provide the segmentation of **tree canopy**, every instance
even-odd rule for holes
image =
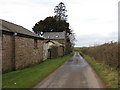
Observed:
[[[45,31],[46,32],[61,32],[65,31],[66,33],[67,38],[67,42],[71,43],[69,44],[71,45],[69,46],[74,45],[75,38],[73,32],[72,34],[72,30],[69,28],[69,24],[66,19],[67,19],[67,15],[65,15],[65,12],[67,12],[66,8],[64,4],[65,3],[60,2],[54,9],[54,13],[56,13],[56,15],[54,16],[48,17],[43,20],[38,21],[35,25],[36,26],[32,26],[34,27],[32,28],[35,33],[41,35],[43,35]]]
[[[45,32],[61,32],[65,31],[67,33],[71,34],[71,32],[69,28],[69,23],[64,20],[57,21],[56,18],[57,17],[47,17],[46,19],[42,20],[41,20],[35,24],[36,25],[32,28],[35,33],[40,34],[44,33]]]

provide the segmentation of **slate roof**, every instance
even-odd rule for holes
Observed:
[[[7,21],[0,19],[0,30],[4,30],[5,31],[18,33],[31,36],[36,37],[40,37],[38,35],[32,32],[25,28],[21,26]]]
[[[55,44],[53,45],[59,47],[57,46],[62,46],[64,45],[56,41],[52,40],[49,40]]]
[[[48,48],[57,47],[62,46],[64,45],[56,41],[52,40],[46,40],[48,41],[45,40],[48,45]]]
[[[52,40],[44,40],[44,43],[49,43],[50,41],[53,45],[51,46],[58,46],[56,47],[61,46],[62,46],[64,45],[56,41]]]
[[[43,37],[45,39],[65,39],[65,32],[44,32]]]

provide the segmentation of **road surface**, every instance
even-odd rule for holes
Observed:
[[[50,75],[41,82],[39,83],[35,86],[32,88],[104,88],[102,83],[98,76],[97,75],[91,67],[83,58],[78,52],[75,52],[72,58],[71,58],[63,64],[63,65]]]

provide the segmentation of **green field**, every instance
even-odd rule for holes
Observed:
[[[74,47],[74,50],[80,50],[78,49],[88,48],[86,47]]]
[[[2,82],[3,80],[2,87],[5,88],[28,88],[32,87],[42,80],[56,69],[60,66],[74,54],[71,54],[60,58],[52,59],[46,61],[38,65],[32,66],[32,67],[21,70],[10,72],[2,75]]]

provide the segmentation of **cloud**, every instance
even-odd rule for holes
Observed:
[[[118,20],[117,22],[118,16],[118,1],[120,0],[1,0],[0,3],[0,18],[15,23],[24,27],[32,31],[32,28],[35,24],[37,22],[40,20],[42,20],[49,16],[53,16],[55,15],[54,11],[54,7],[60,3],[58,2],[64,2],[67,10],[68,20],[68,21],[76,34],[76,39],[77,37],[78,41],[76,44],[78,46],[86,45],[87,46],[92,44],[95,42],[106,42],[113,39],[113,35],[116,39],[117,35],[116,34],[112,35],[109,34],[118,31]],[[103,37],[105,38],[102,38]]]
[[[81,46],[79,47],[86,46],[92,46],[97,44],[98,45],[112,41],[116,42],[117,40],[118,42],[118,32],[110,32],[108,35],[98,34],[99,33],[95,34],[81,35],[76,35],[77,43],[76,41],[76,46]]]
[[[32,28],[35,24],[37,22],[40,20],[42,20],[46,18],[46,17],[51,15],[52,16],[54,12],[52,11],[54,11],[53,7],[47,7],[41,4],[40,5],[35,3],[33,3],[28,0],[2,0],[0,4],[0,14],[1,12],[0,17],[2,19],[4,19],[17,24],[22,26],[30,30],[32,30]]]

